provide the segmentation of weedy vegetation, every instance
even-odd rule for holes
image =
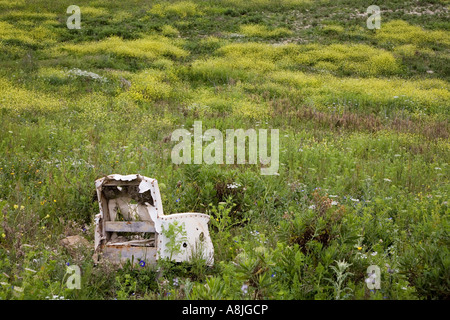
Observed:
[[[450,299],[449,177],[450,43],[448,1],[288,0],[129,1],[77,0],[81,13],[81,29],[66,28],[68,1],[0,1],[0,299]],[[112,173],[139,173],[159,180],[165,212],[202,212],[211,215],[210,230],[215,249],[214,267],[206,267],[200,256],[182,264],[164,260],[154,266],[131,262],[119,269],[105,263],[94,265],[90,246],[68,251],[60,241],[70,235],[80,235],[94,244],[94,215],[99,211],[93,180]],[[259,164],[225,165],[174,165],[171,160],[171,133],[178,128],[190,129],[200,119],[206,129],[280,129],[280,174],[262,177]],[[81,289],[67,289],[66,265],[78,265],[81,270]],[[367,7],[374,4],[381,6],[381,29],[367,29]],[[369,290],[366,284],[368,266],[377,265],[381,271],[381,289]]]

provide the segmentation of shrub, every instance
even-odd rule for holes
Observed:
[[[173,37],[177,36],[179,35],[179,31],[174,27],[169,25],[165,25],[161,28],[161,32],[164,36]]]
[[[136,101],[140,102],[149,101],[156,101],[166,99],[173,97],[173,89],[163,72],[158,71],[149,69],[150,70],[145,70],[133,76],[131,80],[131,86],[128,91],[125,92],[124,95],[129,97]]]
[[[39,26],[29,29],[31,30],[18,29],[13,25],[4,21],[0,21],[0,36],[3,42],[11,44],[23,45],[31,47],[39,47],[43,45],[50,44],[54,44],[56,41],[56,34],[49,29],[43,26]]]
[[[0,78],[0,94],[2,97],[2,102],[0,106],[1,109],[5,109],[15,113],[19,113],[24,111],[39,112],[51,112],[60,110],[64,108],[64,103],[48,94],[45,94],[37,91],[29,90],[14,85],[10,82],[4,79]]]
[[[191,65],[190,75],[195,79],[200,79],[209,83],[218,84],[228,83],[234,80],[243,80],[254,79],[261,73],[274,69],[274,65],[272,63],[265,61],[257,61],[247,58],[242,57],[238,61],[228,58],[212,58],[205,60],[197,60]]]
[[[251,37],[256,37],[274,39],[280,38],[288,36],[292,34],[292,31],[289,30],[285,28],[276,28],[272,30],[268,29],[267,27],[262,25],[251,24],[249,25],[244,25],[240,26],[240,32],[246,36]]]
[[[323,26],[321,31],[322,33],[331,35],[336,34],[338,35],[343,33],[344,32],[344,28],[342,26],[338,25],[327,25]]]
[[[189,54],[184,50],[170,43],[170,41],[166,38],[145,38],[134,40],[124,40],[115,36],[96,42],[90,42],[82,44],[67,44],[62,46],[62,49],[73,53],[82,55],[104,53],[109,53],[121,57],[143,58],[153,60],[162,57],[166,57],[176,59],[185,57]]]
[[[203,14],[196,3],[189,1],[182,1],[171,4],[155,4],[149,11],[149,13],[163,17],[168,17],[170,18],[175,17],[184,18],[196,15],[201,15]]]
[[[400,66],[391,53],[366,45],[353,45],[333,44],[328,46],[309,45],[304,48],[297,56],[293,57],[294,61],[300,64],[310,65],[317,68],[319,62],[327,62],[331,64],[327,65],[321,64],[320,67],[332,71],[340,70],[343,74],[355,74],[363,76],[370,76],[398,74],[400,70]]]
[[[450,37],[447,31],[437,31],[425,30],[421,27],[412,25],[405,21],[399,20],[394,20],[384,24],[383,27],[377,30],[375,38],[383,44],[412,44],[420,46],[424,46],[432,44],[450,46]]]
[[[294,9],[303,8],[308,6],[313,2],[310,0],[246,0],[224,0],[219,2],[223,5],[229,7],[244,9],[251,9],[258,8],[261,10],[269,10],[278,11],[282,9]]]

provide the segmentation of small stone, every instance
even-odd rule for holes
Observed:
[[[77,235],[73,236],[69,236],[61,240],[61,245],[66,248],[73,257],[77,254],[77,249],[88,248],[90,247],[90,244],[84,237]]]

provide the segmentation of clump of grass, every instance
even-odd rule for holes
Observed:
[[[389,112],[400,109],[413,113],[418,112],[429,114],[447,113],[450,91],[446,82],[438,79],[411,80],[367,78],[339,78],[329,75],[315,75],[285,70],[271,73],[268,77],[274,81],[295,88],[294,94],[314,107],[332,106],[336,107],[344,103],[351,109],[360,109],[368,108],[374,111],[389,110]]]
[[[222,47],[215,52],[219,55],[229,57],[235,59],[239,59],[243,57],[247,57],[256,60],[266,60],[275,62],[278,58],[279,60],[281,54],[286,55],[287,53],[282,49],[288,46],[284,46],[276,47],[269,44],[253,42],[249,42],[245,43],[233,43]]]
[[[219,2],[224,6],[243,9],[250,9],[257,8],[267,10],[272,10],[276,11],[284,9],[294,9],[303,8],[310,5],[313,2],[310,0],[224,0]]]
[[[124,11],[120,11],[118,12],[114,12],[114,16],[112,18],[112,22],[117,23],[119,23],[127,20],[131,20],[133,17],[133,16],[130,12]]]
[[[262,75],[270,71],[274,71],[277,67],[275,63],[281,56],[280,49],[271,45],[252,42],[247,43],[237,43],[225,45],[216,50],[217,57],[213,57],[206,59],[197,60],[193,62],[190,73],[196,79],[200,79],[214,83],[227,83],[231,80],[245,80],[256,79],[257,75]]]
[[[39,26],[32,28],[28,30],[18,29],[13,25],[4,21],[0,21],[0,37],[5,43],[29,46],[36,46],[44,44],[50,44],[55,43],[56,34],[49,29],[43,26]]]
[[[175,17],[184,18],[197,15],[202,15],[203,13],[199,8],[199,7],[196,3],[189,1],[181,1],[170,4],[165,3],[161,4],[155,4],[149,11],[150,14],[156,15],[162,17]]]
[[[318,45],[308,45],[293,59],[298,63],[308,65],[320,70],[321,69],[335,72],[339,71],[345,74],[357,74],[363,76],[373,76],[398,74],[400,70],[400,66],[393,55],[389,52],[384,50],[361,44],[353,44],[349,45],[339,44],[333,44],[328,46]]]
[[[399,20],[395,20],[384,24],[383,27],[376,31],[376,39],[385,44],[412,44],[420,46],[433,45],[441,45],[450,46],[450,36],[448,32],[437,30],[425,30],[421,27],[412,25],[405,21]]]
[[[253,43],[236,43],[224,46],[217,50],[218,54],[231,58],[238,64],[242,58],[243,59],[251,57],[255,62],[261,61],[265,61],[269,63],[274,63],[281,68],[286,68],[311,67],[318,71],[323,70],[345,75],[354,74],[362,76],[378,76],[398,74],[401,70],[400,65],[392,54],[388,51],[361,44],[356,45],[352,44],[348,45],[341,44],[321,45],[317,44],[305,45],[299,45],[289,44],[278,46],[274,46],[269,44]]]
[[[147,69],[140,72],[136,74],[131,77],[131,86],[125,94],[134,100],[139,102],[163,100],[172,98],[174,93],[174,88],[170,85],[170,80],[177,82],[174,78],[170,79],[164,72],[156,70],[151,69]]]
[[[339,35],[345,32],[345,28],[339,25],[334,25],[334,24],[332,25],[326,25],[322,27],[321,31],[323,34],[330,35]]]
[[[402,45],[396,46],[392,49],[394,53],[406,58],[412,58],[417,55],[420,54],[433,54],[433,51],[429,49],[425,48],[421,48],[413,44],[406,44]]]
[[[164,25],[161,29],[162,36],[163,35],[169,37],[174,37],[179,35],[179,31],[174,27],[170,25]]]
[[[81,10],[81,14],[84,15],[92,17],[98,17],[105,16],[109,15],[109,11],[104,8],[93,7],[87,6],[83,6]]]
[[[7,20],[18,21],[23,20],[36,21],[53,20],[57,18],[57,14],[48,12],[42,12],[36,13],[38,12],[20,11],[10,11],[3,15],[2,18]]]
[[[8,9],[11,8],[16,8],[23,7],[25,4],[25,0],[17,0],[13,1],[7,0],[0,0],[0,8]]]
[[[250,58],[246,58],[242,57],[239,61],[235,61],[232,59],[219,57],[217,58],[213,58],[194,61],[191,67],[190,74],[194,79],[200,79],[214,84],[219,83],[228,83],[234,80],[246,80],[254,78],[259,74],[275,69],[274,65],[268,61],[261,60],[257,61]]]
[[[241,117],[258,120],[264,120],[268,118],[269,112],[269,107],[265,104],[252,101],[245,100],[240,102],[233,106],[233,114],[239,117]]]
[[[269,77],[274,81],[294,86],[299,89],[304,89],[309,88],[320,87],[323,83],[321,77],[304,73],[302,72],[298,72],[283,70],[285,71],[278,71],[271,73]]]
[[[217,37],[211,36],[209,36],[205,38],[200,40],[198,44],[199,44],[199,47],[202,52],[209,53],[213,52],[218,49],[223,45],[226,44],[224,40]]]
[[[12,59],[16,59],[25,55],[26,51],[26,49],[20,46],[16,45],[10,45],[4,44],[0,42],[0,56],[1,56],[5,59],[4,61],[10,60]]]
[[[66,83],[69,79],[69,74],[63,70],[58,68],[50,67],[46,67],[48,68],[40,68],[37,73],[37,77],[43,80],[43,81],[53,85]]]
[[[13,112],[14,113],[19,113],[23,111],[30,111],[34,112],[38,111],[43,112],[49,112],[56,111],[64,107],[60,100],[49,95],[39,92],[22,88],[5,79],[0,78],[0,95],[2,98],[0,109],[5,109]]]
[[[188,102],[185,111],[186,115],[211,115],[209,116],[219,115],[236,116],[237,118],[256,119],[265,119],[269,115],[270,109],[267,103],[263,101],[258,101],[247,94],[241,83],[238,82],[232,85],[216,87],[201,86],[188,91],[184,100]]]
[[[330,81],[327,87],[330,91],[321,97],[329,96],[325,100],[319,99],[323,102],[329,98],[328,103],[337,97],[349,100],[354,99],[359,100],[363,105],[368,103],[374,106],[378,103],[386,109],[390,108],[401,109],[412,112],[419,112],[427,114],[444,113],[450,97],[450,92],[446,83],[439,80],[430,80],[406,81],[398,79],[389,79],[391,80],[370,78],[365,80],[354,78],[348,78],[342,81],[336,79]]]
[[[188,106],[188,110],[193,111],[199,114],[206,114],[214,112],[223,113],[228,113],[232,111],[232,107],[231,107],[233,98],[238,95],[236,90],[231,94],[227,90],[216,92],[212,87],[199,87],[191,92]]]
[[[171,43],[169,39],[163,37],[159,38],[145,38],[133,40],[124,40],[118,37],[114,36],[98,42],[91,42],[80,44],[67,44],[62,47],[63,50],[82,55],[91,54],[109,53],[121,57],[125,57],[140,58],[154,60],[160,57],[166,57],[174,59],[185,57],[188,55],[188,52]]]
[[[241,33],[248,37],[257,37],[271,39],[275,39],[285,37],[293,34],[293,32],[288,29],[284,28],[278,28],[272,29],[272,30],[263,25],[251,24],[247,25],[244,25],[240,26],[240,33]]]

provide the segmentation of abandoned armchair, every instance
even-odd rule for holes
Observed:
[[[121,175],[115,174],[99,179],[95,182],[100,211],[95,217],[95,248],[94,259],[97,263],[102,259],[106,259],[113,263],[119,264],[131,259],[135,264],[143,261],[153,265],[158,259],[167,258],[178,262],[188,261],[193,257],[202,258],[208,266],[213,264],[214,249],[209,235],[208,224],[210,217],[202,213],[180,213],[164,215],[159,188],[157,180],[136,174],[130,175]]]

